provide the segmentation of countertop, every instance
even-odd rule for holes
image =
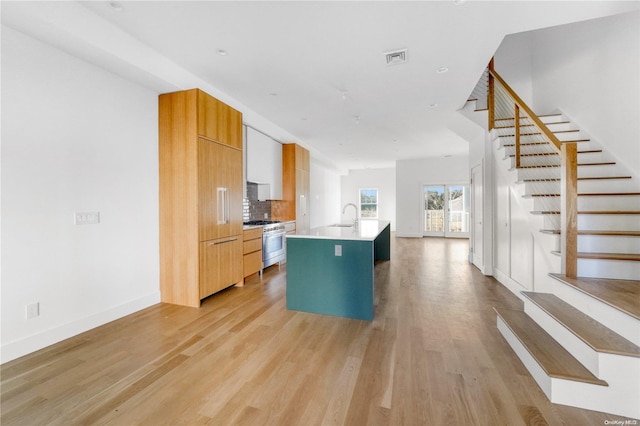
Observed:
[[[360,220],[357,228],[350,226],[338,226],[332,225],[314,228],[306,232],[298,232],[297,234],[287,235],[287,238],[329,239],[350,240],[374,241],[378,236],[390,223],[389,221],[367,220]]]

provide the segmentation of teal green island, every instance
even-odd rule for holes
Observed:
[[[372,320],[374,316],[374,268],[376,260],[390,260],[390,221],[362,220],[356,227],[342,224],[314,228],[307,232],[287,236],[287,280],[286,297],[287,309],[364,320]]]

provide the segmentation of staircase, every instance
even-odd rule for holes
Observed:
[[[530,207],[530,222],[536,246],[545,255],[536,265],[543,265],[544,274],[536,274],[532,291],[517,291],[524,302],[524,311],[496,310],[498,328],[551,402],[640,419],[640,274],[640,185],[608,156],[605,150],[586,136],[561,112],[538,117],[561,143],[576,143],[578,152],[577,277],[573,278],[560,274],[561,220],[561,165],[559,151],[541,133],[533,121],[525,113],[518,122],[520,163],[516,168],[515,114],[506,107],[501,113],[497,112],[494,128],[491,132],[496,150],[506,164],[502,172],[512,179],[511,190],[523,196],[523,203]]]

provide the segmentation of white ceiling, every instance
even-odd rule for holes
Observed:
[[[458,5],[452,1],[347,1],[230,2],[208,1],[120,2],[120,12],[106,2],[2,2],[2,23],[52,44],[86,60],[150,87],[159,93],[199,86],[245,112],[245,121],[282,141],[297,141],[341,170],[393,166],[396,159],[467,154],[469,144],[449,128],[453,116],[464,104],[485,67],[505,35],[638,9],[638,2],[585,1],[468,1]],[[387,67],[384,52],[408,48],[408,63]],[[217,54],[219,48],[229,53],[225,56]],[[448,67],[447,73],[436,72],[441,67]]]

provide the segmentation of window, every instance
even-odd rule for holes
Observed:
[[[378,219],[378,189],[360,189],[360,214],[362,219]]]

